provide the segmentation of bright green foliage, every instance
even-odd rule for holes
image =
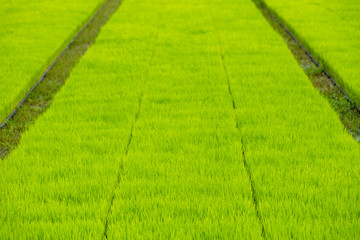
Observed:
[[[238,123],[241,128],[241,135],[244,141],[246,159],[249,164],[266,233],[272,239],[354,239],[360,237],[360,223],[359,219],[360,205],[360,155],[359,146],[346,132],[327,102],[313,87],[286,47],[280,36],[275,33],[258,14],[257,10],[244,2],[232,0],[219,2],[212,0],[216,27],[220,35],[225,56],[225,63],[228,70],[237,108]]]
[[[91,16],[105,0],[10,0],[8,1],[1,1],[0,14],[0,103],[0,121],[1,123],[40,76],[47,66],[85,22],[89,20]]]
[[[360,7],[360,1],[356,0],[299,0],[295,1],[283,0],[264,0],[268,5],[272,9],[289,24],[289,26],[310,49],[313,54],[323,61],[332,73],[336,76],[339,83],[352,98],[360,105]]]
[[[314,89],[279,36],[271,28],[250,0],[204,0],[152,1],[126,0],[119,10],[102,30],[96,42],[84,56],[47,111],[24,136],[18,148],[0,166],[0,238],[75,238],[80,239],[101,238],[107,221],[107,237],[113,239],[125,238],[164,239],[218,238],[223,239],[260,239],[263,225],[268,239],[355,238],[359,233],[359,167],[360,152],[357,144],[343,129],[341,123],[324,98]],[[243,148],[255,190],[261,222],[257,216],[251,189],[251,183],[243,162]],[[228,92],[228,74],[232,95]],[[232,98],[237,106],[234,112]]]

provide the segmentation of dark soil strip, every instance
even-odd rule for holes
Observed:
[[[74,38],[65,49],[50,66],[39,80],[27,94],[0,129],[0,158],[4,159],[18,144],[22,134],[28,129],[30,125],[34,123],[38,116],[45,112],[57,92],[64,84],[66,80],[70,75],[71,70],[75,67],[79,60],[85,53],[90,46],[94,43],[99,31],[121,4],[122,0],[107,0],[91,19]]]
[[[249,180],[251,187],[253,202],[255,209],[257,217],[261,226],[263,239],[266,239],[266,234],[261,215],[259,209],[258,202],[255,189],[254,186],[254,182],[251,173],[250,168],[246,160],[244,142],[242,137],[241,136],[242,152],[242,156],[243,164],[246,170]],[[231,88],[230,78],[225,64],[223,53],[221,53],[221,56],[223,68],[227,78],[228,87],[228,91],[231,98],[233,109],[235,113],[235,117],[236,127],[239,133],[241,134],[241,130],[239,125],[238,123],[238,119],[236,113],[236,105]]]
[[[328,101],[332,107],[337,113],[345,128],[354,138],[358,142],[360,142],[360,113],[359,108],[348,96],[343,90],[323,67],[300,42],[285,26],[287,24],[281,22],[276,16],[276,14],[272,13],[262,0],[253,0],[256,5],[266,19],[276,32],[280,34],[286,43],[296,59],[305,72],[315,88],[317,88],[320,92]]]

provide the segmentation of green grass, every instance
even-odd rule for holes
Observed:
[[[276,0],[264,0],[269,7],[281,18],[285,20],[288,25],[299,38],[324,65],[336,78],[338,82],[357,104],[360,105],[360,70],[359,66],[360,58],[360,1],[348,0],[304,0],[298,1]]]
[[[54,0],[50,1],[40,0],[33,1],[23,0],[11,1],[4,1],[1,3],[0,16],[0,70],[1,77],[0,92],[0,122],[4,121],[5,119],[39,78],[40,76],[50,63],[60,52],[80,28],[88,21],[104,0]]]
[[[180,0],[170,4],[167,0],[148,1],[126,0],[119,10],[102,30],[96,42],[80,61],[46,113],[38,119],[22,139],[18,147],[0,166],[0,238],[101,238],[105,233],[108,238],[182,239],[203,238],[261,239],[263,224],[268,239],[355,238],[359,235],[359,163],[360,151],[356,142],[344,131],[341,123],[326,101],[313,87],[280,37],[271,28],[251,1]],[[251,183],[256,191],[253,196]]]

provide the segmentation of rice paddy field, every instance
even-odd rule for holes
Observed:
[[[22,136],[19,144],[9,156],[0,162],[0,239],[6,239],[360,239],[360,146],[344,128],[337,114],[326,99],[315,89],[281,37],[271,27],[252,0],[177,0],[124,0],[120,7],[101,30],[96,40],[74,68],[71,74],[48,108]],[[17,61],[7,58],[8,63],[15,65]]]
[[[315,56],[317,56],[333,75],[337,77],[339,83],[358,105],[360,104],[360,70],[359,66],[360,62],[360,1],[348,0],[303,0],[297,1],[275,0],[265,0],[264,2],[281,18],[285,20],[287,24],[293,31],[307,46]],[[298,13],[301,8],[301,14]]]

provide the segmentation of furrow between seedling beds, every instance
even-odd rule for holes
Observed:
[[[54,63],[32,89],[27,93],[25,97],[18,106],[8,118],[10,121],[3,123],[3,128],[0,127],[0,158],[4,159],[18,144],[23,132],[24,132],[34,123],[38,116],[45,112],[58,90],[63,86],[70,75],[71,71],[88,49],[94,42],[101,28],[118,8],[120,5],[122,0],[108,0],[86,25],[71,42],[68,46],[68,48],[64,50]]]
[[[90,19],[80,30],[73,38],[65,47],[55,59],[45,70],[40,77],[40,79],[30,88],[22,99],[18,104],[12,111],[8,117],[0,124],[0,129],[2,129],[5,125],[15,114],[27,99],[32,91],[41,83],[48,73],[59,60],[65,53],[65,52],[69,50],[70,47],[78,37],[88,26],[94,19],[102,9],[106,3],[100,7]]]
[[[359,107],[360,101],[360,71],[358,65],[360,58],[360,30],[360,2],[349,0],[318,0],[312,1],[306,0],[302,1],[292,2],[281,0],[260,0],[263,6],[267,6],[273,14],[282,21],[285,25],[325,67],[329,75],[331,74],[339,85]],[[297,14],[300,8],[302,14]]]
[[[304,46],[289,29],[284,25],[289,25],[290,24],[283,24],[274,14],[272,10],[270,10],[268,6],[261,0],[254,0],[255,4],[259,6],[260,10],[264,11],[279,24],[280,27],[283,28],[286,33],[298,44],[300,48],[302,48],[309,57],[314,63],[317,67],[321,67],[319,62],[315,58]],[[360,113],[360,108],[356,102],[351,99],[351,98],[336,81],[326,69],[322,69],[322,71],[329,79],[340,91],[345,98],[353,105],[356,110]],[[356,78],[352,80],[356,82]]]
[[[102,5],[105,0],[92,0],[88,1],[80,0],[31,1],[21,0],[16,2],[12,1],[3,2],[0,11],[0,35],[2,35],[0,42],[0,72],[1,76],[0,95],[0,127],[3,127],[3,122],[7,116],[11,118],[17,105],[21,105],[24,97],[39,79],[41,80],[51,66],[53,61],[66,46],[71,39]]]
[[[344,126],[347,130],[354,138],[358,143],[360,140],[360,112],[358,107],[329,74],[314,58],[289,30],[281,23],[279,19],[272,14],[265,4],[260,1],[254,1],[265,18],[273,28],[274,30],[280,34],[293,54],[298,63],[303,69],[315,88],[326,98],[331,106],[337,113]]]

